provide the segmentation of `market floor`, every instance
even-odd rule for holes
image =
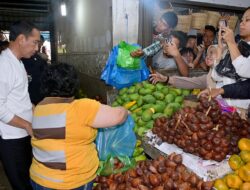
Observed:
[[[8,182],[7,177],[6,178],[2,165],[0,160],[0,190],[12,190]]]

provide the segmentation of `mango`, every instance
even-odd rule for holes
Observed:
[[[147,130],[148,132],[148,129],[143,127],[140,127],[137,132],[137,133],[141,138],[146,132]]]
[[[164,100],[165,96],[163,93],[159,92],[155,91],[157,92],[153,92],[153,96],[158,100]]]
[[[138,91],[138,90],[142,88],[143,84],[142,86],[142,83],[136,83],[134,85],[137,93]]]
[[[123,88],[119,91],[119,95],[122,95],[126,93],[128,89],[126,86],[125,88]]]
[[[178,96],[182,94],[182,90],[180,89],[174,88],[173,91],[175,91]]]
[[[138,95],[140,94],[134,93],[129,95],[130,100],[138,100],[140,96]]]
[[[146,122],[141,119],[143,118],[138,118],[137,123],[139,127],[144,127],[146,124]]]
[[[186,96],[190,94],[190,90],[186,89],[182,89],[182,95]]]
[[[136,105],[135,103],[133,106],[128,109],[131,111],[133,111],[137,109],[138,107],[137,103]]]
[[[133,153],[133,157],[136,157],[140,155],[144,152],[144,149],[141,147],[136,147]]]
[[[154,98],[155,97],[150,94],[147,95],[143,97],[142,96],[143,102],[150,104],[154,104],[156,101],[156,99]]]
[[[141,88],[140,90],[139,88],[139,94],[142,95],[150,94],[154,91],[150,89]]]
[[[238,142],[238,146],[241,151],[244,150],[250,151],[250,139],[246,138],[241,138]]]
[[[160,100],[156,100],[156,104],[160,104],[166,106],[166,103],[165,102]]]
[[[135,86],[133,86],[129,87],[129,89],[127,91],[127,93],[132,94],[136,92],[136,90]]]
[[[175,112],[181,108],[181,105],[178,103],[172,102],[174,103],[170,103],[166,106],[169,107],[173,108],[174,112]]]
[[[150,109],[148,108],[153,108],[154,104],[144,104],[142,107],[143,110]]]
[[[168,118],[171,117],[174,112],[174,109],[171,107],[167,107],[164,109],[164,113]]]
[[[169,93],[169,89],[167,87],[163,87],[161,90],[161,92],[165,95],[167,95]]]
[[[143,100],[141,96],[139,96],[138,100],[137,98],[137,103],[138,107],[142,106],[143,104]]]
[[[146,84],[145,83],[144,88],[152,90],[152,91],[155,90],[155,86],[152,84]]]
[[[161,89],[163,89],[165,85],[161,83],[157,83],[155,86],[157,91],[161,91]]]
[[[248,182],[243,183],[240,187],[240,190],[250,190],[250,183]]]
[[[137,116],[141,116],[143,111],[142,111],[141,107],[140,110],[136,111],[135,109],[136,112],[135,112]],[[139,108],[138,107],[138,109],[139,109]]]
[[[143,154],[141,155],[140,155],[134,158],[136,162],[143,161],[147,159],[147,157]]]
[[[153,120],[157,119],[156,118],[164,116],[164,114],[162,113],[155,113],[152,117]]]
[[[165,102],[168,103],[174,102],[175,96],[176,95],[171,94],[167,94],[165,97]]]
[[[135,123],[133,130],[135,133],[138,133],[139,126],[136,124]]]
[[[155,104],[153,107],[156,113],[162,113],[164,110],[166,106],[163,104]]]
[[[151,120],[152,116],[154,113],[154,111],[150,108],[148,109],[143,112],[141,117],[144,122],[147,122]]]
[[[145,128],[150,129],[154,128],[153,127],[154,122],[155,121],[151,120],[149,122],[148,121],[145,127]]]
[[[119,105],[122,105],[124,101],[120,98],[122,97],[118,97],[117,96],[116,101]]]
[[[179,96],[175,97],[174,103],[175,102],[181,104],[182,104],[183,101],[183,97],[182,96]]]

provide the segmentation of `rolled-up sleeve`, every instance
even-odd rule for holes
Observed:
[[[246,78],[250,78],[250,56],[246,58],[247,57],[243,57],[242,55],[238,57],[232,62],[234,67],[235,67],[237,74],[242,77]]]
[[[7,104],[7,97],[9,93],[9,87],[8,83],[5,82],[0,80],[0,90],[1,88],[0,93],[0,120],[5,123],[7,123],[14,117],[14,113],[13,113],[8,109]]]

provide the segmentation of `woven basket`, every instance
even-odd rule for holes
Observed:
[[[228,21],[228,25],[230,29],[235,30],[236,25],[238,20],[238,16],[230,16],[229,20]]]
[[[192,13],[192,20],[191,27],[195,29],[201,29],[205,27],[207,19],[207,14],[205,13]]]
[[[192,15],[177,15],[178,19],[178,23],[175,29],[176,30],[181,31],[186,33],[189,32],[191,25],[192,19]]]
[[[215,27],[216,28],[217,28],[219,20],[220,20],[221,16],[222,15],[218,12],[210,11],[205,12],[207,13],[207,18],[206,25],[211,25]]]

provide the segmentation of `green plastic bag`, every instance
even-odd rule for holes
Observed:
[[[122,173],[130,169],[130,168],[134,168],[136,165],[136,161],[134,160],[136,159],[130,158],[127,156],[122,156],[116,157],[108,156],[107,160],[103,161],[100,161],[99,167],[97,171],[97,175],[102,176],[108,176],[112,174],[121,173]],[[117,159],[122,163],[123,167],[116,169],[115,162],[116,162],[115,159]]]
[[[123,41],[122,40],[119,44],[118,54],[117,59],[117,65],[120,67],[127,69],[140,69],[140,58],[134,58],[130,56],[130,53],[140,48],[137,46],[131,45]]]

